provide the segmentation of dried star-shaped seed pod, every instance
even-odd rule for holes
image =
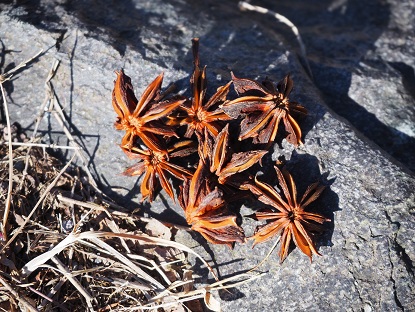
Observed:
[[[201,149],[199,152],[201,158],[209,168],[211,173],[214,173],[218,178],[218,182],[221,184],[226,184],[228,183],[234,186],[239,187],[237,180],[232,180],[233,175],[246,170],[258,162],[269,151],[262,150],[258,150],[235,153],[233,153],[229,145],[229,127],[227,124],[218,135],[216,138],[212,138],[206,131],[204,142]]]
[[[149,201],[152,202],[154,198],[154,192],[157,185],[157,176],[162,187],[170,197],[174,200],[174,196],[173,189],[165,173],[168,172],[177,178],[183,180],[190,177],[192,173],[186,169],[170,162],[170,158],[187,156],[197,151],[194,142],[189,140],[176,143],[165,151],[142,150],[136,147],[132,147],[130,152],[127,146],[121,147],[130,159],[139,159],[138,163],[126,169],[123,174],[127,176],[141,176],[145,171],[145,175],[141,184],[140,188],[142,196],[142,201],[149,197]]]
[[[284,196],[282,196],[272,187],[266,183],[255,180],[255,187],[250,189],[258,196],[259,200],[268,205],[272,206],[275,210],[270,209],[259,211],[254,214],[254,218],[258,220],[266,220],[270,223],[258,227],[255,233],[252,237],[254,240],[254,245],[268,240],[279,234],[281,235],[279,256],[282,263],[287,256],[292,239],[297,247],[311,259],[313,254],[320,255],[317,251],[310,235],[310,230],[321,230],[322,224],[331,220],[318,214],[305,211],[305,208],[312,202],[317,199],[325,187],[318,184],[317,182],[309,186],[299,202],[297,200],[297,193],[295,184],[291,175],[286,171],[281,172],[276,166],[275,168],[277,173],[279,184]]]
[[[114,87],[112,97],[112,102],[114,109],[118,116],[115,126],[116,130],[124,130],[126,131],[121,144],[131,150],[134,138],[139,137],[146,146],[152,150],[162,150],[156,134],[171,137],[176,135],[172,127],[166,125],[159,120],[166,116],[182,104],[184,103],[184,99],[175,98],[168,100],[162,101],[166,94],[161,93],[161,87],[163,79],[163,73],[158,76],[145,90],[138,101],[135,97],[130,77],[129,78],[122,69],[117,73],[117,78],[114,83]]]
[[[241,97],[226,103],[222,106],[223,110],[229,115],[235,118],[241,115],[245,116],[241,123],[241,130],[239,140],[243,140],[247,138],[253,138],[253,143],[264,143],[269,144],[273,142],[277,134],[279,124],[282,119],[286,131],[288,134],[286,138],[288,142],[296,146],[300,144],[302,133],[298,124],[291,114],[296,113],[306,114],[307,112],[305,108],[297,103],[289,100],[288,97],[293,87],[293,82],[289,75],[279,82],[276,88],[270,80],[266,79],[262,85],[253,80],[236,78],[231,72],[234,86],[236,91]]]
[[[174,124],[187,125],[187,130],[185,134],[185,138],[190,138],[195,133],[200,138],[203,136],[205,127],[214,137],[218,134],[222,127],[221,122],[233,119],[217,107],[226,101],[226,97],[229,91],[231,82],[218,88],[216,93],[207,101],[205,99],[207,85],[206,72],[206,66],[202,70],[200,67],[199,54],[198,50],[199,44],[199,38],[192,39],[194,62],[194,71],[191,80],[193,95],[192,99],[180,107],[186,112],[186,116],[182,118],[178,116],[177,120],[171,120],[170,124]]]
[[[245,243],[245,236],[242,228],[237,225],[235,215],[229,215],[225,201],[224,202],[222,191],[217,188],[210,189],[206,177],[207,169],[201,160],[196,171],[190,180],[185,180],[183,187],[180,187],[179,202],[185,212],[186,220],[193,230],[198,232],[208,241],[215,244],[225,244],[232,248],[235,242]]]

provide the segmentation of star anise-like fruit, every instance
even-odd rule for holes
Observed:
[[[312,254],[320,255],[317,251],[311,235],[311,231],[321,231],[323,222],[331,221],[320,214],[304,211],[309,204],[317,199],[325,187],[321,185],[317,182],[310,185],[298,203],[296,187],[292,176],[285,170],[281,171],[275,167],[279,183],[283,196],[267,183],[261,182],[255,179],[255,187],[250,189],[258,196],[260,201],[275,208],[256,212],[253,217],[258,220],[265,220],[269,222],[265,225],[259,226],[252,237],[254,240],[254,245],[269,240],[280,233],[280,249],[279,254],[281,263],[287,257],[292,238],[296,246],[312,260]]]
[[[130,159],[139,159],[138,163],[126,169],[123,174],[127,176],[140,176],[145,173],[143,180],[140,187],[142,197],[142,201],[149,197],[149,202],[152,202],[154,198],[154,193],[157,186],[157,177],[162,187],[170,197],[174,200],[174,195],[172,186],[170,183],[166,174],[167,172],[179,179],[183,180],[191,177],[192,172],[182,167],[170,162],[170,158],[183,157],[196,152],[196,147],[193,141],[187,140],[174,144],[166,150],[162,151],[147,149],[148,150],[143,150],[137,147],[132,147],[130,152],[128,146],[122,146],[123,151],[125,152]]]
[[[176,135],[172,127],[166,125],[159,120],[166,116],[186,101],[176,97],[168,100],[162,101],[166,94],[161,92],[161,87],[163,79],[163,73],[158,76],[144,91],[139,100],[135,97],[130,78],[121,70],[117,73],[117,78],[114,82],[114,87],[112,97],[112,101],[113,107],[118,116],[117,120],[114,125],[117,130],[125,130],[126,132],[122,140],[121,146],[127,146],[129,150],[132,148],[135,138],[139,137],[146,146],[152,150],[162,150],[159,141],[161,140],[155,135],[161,135],[171,137]]]
[[[198,232],[208,241],[215,244],[225,244],[232,248],[235,242],[245,243],[245,237],[243,229],[236,224],[236,215],[230,215],[225,202],[222,191],[216,187],[212,190],[206,177],[207,169],[202,161],[199,161],[198,168],[190,180],[185,180],[183,187],[180,187],[179,202],[185,212],[186,221],[190,225],[192,229]]]
[[[236,187],[239,187],[238,183],[239,179],[232,180],[232,177],[236,174],[244,171],[256,164],[268,151],[264,150],[255,150],[243,152],[233,153],[229,145],[229,125],[227,124],[216,137],[212,137],[206,130],[204,141],[202,147],[199,151],[201,158],[209,168],[211,173],[216,175],[219,184],[226,184],[228,183]]]
[[[194,71],[191,80],[193,95],[191,100],[180,107],[187,113],[185,117],[179,119],[178,123],[181,125],[187,125],[187,130],[185,134],[185,138],[190,138],[195,133],[200,138],[203,136],[205,127],[212,135],[216,136],[222,128],[221,122],[233,119],[218,107],[225,102],[227,94],[228,94],[231,82],[228,83],[224,86],[219,87],[214,95],[207,101],[205,100],[207,86],[206,71],[206,66],[201,70],[198,50],[199,44],[199,39],[197,38],[192,39],[194,62]]]
[[[231,73],[234,86],[236,91],[240,97],[226,103],[222,107],[227,114],[235,118],[241,115],[245,116],[241,123],[241,131],[239,136],[239,140],[243,140],[249,138],[253,138],[253,143],[264,143],[269,144],[273,142],[277,134],[279,124],[282,119],[285,129],[288,134],[286,138],[288,142],[296,146],[300,144],[302,133],[300,127],[291,114],[296,113],[306,114],[307,112],[305,108],[296,102],[290,101],[288,97],[293,87],[293,82],[289,75],[279,82],[276,89],[272,82],[267,79],[261,84],[253,80],[237,78]]]

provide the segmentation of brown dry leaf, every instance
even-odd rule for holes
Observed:
[[[253,217],[258,220],[267,220],[268,224],[257,227],[255,234],[250,238],[254,239],[254,246],[259,243],[267,241],[279,234],[281,235],[279,256],[282,263],[287,256],[292,239],[297,247],[312,260],[312,254],[320,255],[317,251],[311,235],[311,231],[318,231],[322,229],[321,224],[331,221],[320,214],[305,211],[306,207],[312,202],[316,200],[325,188],[317,182],[309,186],[300,201],[297,200],[297,193],[295,184],[291,175],[285,170],[281,171],[275,167],[280,187],[283,193],[283,196],[268,184],[255,179],[255,187],[250,189],[258,196],[258,199],[264,203],[273,207],[273,209],[266,209],[255,213]]]
[[[16,213],[13,213],[15,219],[15,223],[16,222],[18,226],[22,226],[25,222],[25,221],[22,216]]]
[[[172,235],[171,230],[161,222],[156,219],[152,218],[147,221],[145,228],[145,231],[148,235],[168,240],[170,240]]]
[[[276,89],[272,82],[267,79],[261,84],[253,80],[237,78],[231,73],[234,86],[236,91],[241,97],[226,103],[222,106],[223,110],[229,115],[235,118],[243,114],[244,118],[241,123],[241,131],[239,136],[239,140],[243,140],[249,138],[253,138],[253,143],[264,143],[268,144],[272,143],[275,139],[280,121],[284,124],[285,130],[288,134],[286,138],[288,142],[296,146],[301,143],[302,132],[297,122],[290,114],[295,113],[306,114],[307,112],[305,108],[296,102],[290,101],[288,97],[293,87],[293,81],[289,75],[279,82]]]

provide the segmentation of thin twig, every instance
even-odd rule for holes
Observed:
[[[220,311],[220,304],[215,299],[211,297],[211,291],[215,290],[215,291],[223,289],[232,288],[246,283],[262,277],[264,273],[249,274],[247,273],[242,273],[231,277],[211,284],[211,285],[187,292],[183,292],[170,294],[170,296],[173,300],[170,302],[161,303],[154,306],[149,305],[163,298],[167,294],[163,293],[161,297],[159,295],[152,298],[147,305],[136,309],[130,307],[128,311],[157,309],[159,308],[168,307],[181,302],[184,302],[200,298],[204,298],[206,304],[210,310],[216,311]],[[237,280],[236,283],[232,281]],[[215,303],[213,305],[208,303]]]
[[[48,298],[52,298],[65,283],[67,279],[65,278],[67,277],[63,277],[61,278],[60,278],[58,283],[51,289],[47,295]],[[44,298],[39,306],[38,305],[39,310],[43,310],[49,303],[49,300],[45,298],[45,300]],[[60,307],[60,308],[65,310],[66,311],[70,311],[65,308],[61,306]]]
[[[94,211],[95,210],[101,211],[108,212],[107,208],[104,207],[98,204],[90,202],[85,202],[70,198],[64,196],[60,194],[58,194],[57,197],[58,200],[66,203],[69,204],[77,205],[86,208],[88,208]]]
[[[50,70],[47,78],[45,82],[46,92],[46,97],[42,106],[41,112],[37,118],[34,131],[33,132],[31,140],[33,139],[37,132],[38,127],[40,122],[43,118],[45,111],[51,111],[58,122],[62,128],[64,132],[71,144],[71,147],[66,147],[69,149],[74,149],[77,155],[81,161],[90,181],[91,186],[100,194],[102,193],[94,179],[87,165],[88,162],[84,156],[81,151],[82,149],[76,142],[65,123],[65,117],[63,113],[62,109],[56,99],[56,94],[53,87],[52,81],[57,71],[57,69],[60,63],[59,60],[55,60]],[[28,162],[28,156],[27,158],[24,173],[27,172]]]
[[[54,110],[53,109],[53,114],[56,119],[62,128],[65,134],[72,145],[80,148],[75,150],[90,180],[90,183],[99,194],[103,193],[99,189],[87,165],[88,162],[84,156],[79,149],[81,149],[80,147],[73,137],[65,123],[66,119],[62,109],[58,101],[57,102],[57,97],[52,84],[51,80],[53,77],[52,75],[48,81],[47,80],[46,86],[50,96],[50,101],[52,102]]]
[[[264,14],[268,14],[272,16],[282,23],[288,26],[292,31],[296,37],[300,47],[302,57],[306,65],[309,74],[311,78],[313,77],[311,69],[307,58],[305,45],[304,44],[298,29],[289,19],[282,15],[268,9],[259,6],[255,6],[241,0],[238,5],[241,11],[246,10],[258,12]]]
[[[84,288],[75,277],[73,277],[69,269],[55,256],[54,255],[51,259],[62,272],[64,272],[64,277],[68,279],[72,284],[80,293],[85,299],[88,307],[90,311],[94,311],[92,304],[92,302],[94,299]]]
[[[263,258],[259,264],[258,264],[253,268],[248,271],[249,272],[251,272],[257,270],[269,257],[276,247],[279,241],[280,241],[280,237],[278,237],[278,238],[274,244],[270,249],[268,253],[264,258],[264,260]]]
[[[34,312],[39,311],[34,307],[22,296],[13,289],[0,275],[0,283],[13,295],[15,299],[21,303],[27,310],[28,311],[32,311]]]
[[[113,212],[116,212],[113,210],[105,207],[94,203],[88,202],[84,202],[62,196],[61,194],[58,194],[57,197],[59,201],[63,201],[69,204],[74,205],[91,209],[91,210],[80,219],[78,223],[76,223],[74,227],[74,232],[79,227],[80,227],[82,223],[89,215],[90,214],[95,211],[101,211],[106,213],[112,225],[108,224],[113,230],[115,232],[121,233],[120,232],[120,230],[117,224],[115,223],[109,210]],[[127,253],[131,252],[128,246],[125,242],[124,239],[120,238],[122,244],[125,249],[126,249]],[[125,216],[125,213],[120,213],[124,216]]]
[[[97,193],[102,194],[102,191],[99,189],[95,180],[87,165],[88,162],[85,156],[81,151],[82,150],[83,150],[75,140],[68,128],[65,124],[64,119],[64,115],[62,109],[57,101],[55,101],[54,105],[55,111],[54,109],[53,114],[56,119],[62,128],[67,137],[72,145],[73,146],[78,147],[78,149],[75,149],[75,152],[82,163],[82,165],[88,176],[89,180],[89,182],[94,189]]]
[[[150,283],[154,291],[158,293],[164,289],[163,285],[131,261],[125,256],[119,252],[111,246],[102,240],[97,237],[89,237],[88,239],[94,243],[97,246],[108,252],[112,255],[116,257],[120,263],[124,264],[126,268],[136,275],[139,278]],[[120,232],[118,237],[123,237]],[[117,232],[113,234],[118,234]]]
[[[34,129],[30,139],[31,142],[34,142],[40,123],[44,116],[45,112],[50,110],[51,99],[51,95],[50,88],[48,88],[48,83],[54,76],[59,64],[59,60],[55,60],[48,74],[48,76],[45,82],[46,87],[47,87],[46,91],[46,95],[44,100],[41,106],[39,115],[36,118]],[[25,159],[25,166],[23,172],[22,178],[19,185],[19,191],[22,187],[24,182],[27,175],[27,170],[28,170],[31,148],[31,146],[29,146]]]
[[[102,198],[102,202],[109,205],[110,207],[114,208],[118,211],[129,212],[129,210],[115,203],[110,200],[106,200],[105,198]]]
[[[5,212],[4,212],[2,228],[1,230],[4,240],[7,240],[7,230],[6,228],[8,220],[8,215],[10,211],[11,189],[12,185],[13,167],[11,133],[10,123],[7,103],[3,86],[3,83],[8,80],[13,76],[13,73],[22,68],[39,56],[44,50],[40,50],[38,53],[29,59],[22,62],[18,65],[4,74],[0,75],[0,83],[3,99],[6,117],[6,120],[9,137],[8,136],[9,152],[9,188],[7,197],[6,202]]]
[[[107,213],[107,215],[115,215],[123,217],[127,217],[131,215],[128,213],[123,212],[104,207],[98,204],[90,202],[85,202],[63,196],[62,194],[57,194],[57,199],[62,202],[64,202],[68,204],[76,205],[87,208],[99,211],[102,211]]]
[[[40,50],[38,53],[29,59],[22,62],[7,72],[1,75],[0,78],[0,83],[10,79],[13,75],[13,73],[20,69],[24,67],[29,63],[39,56],[42,52],[43,54],[43,50]]]
[[[58,193],[57,198],[58,200],[70,204],[72,204],[87,208],[105,212],[109,215],[115,215],[125,217],[129,217],[145,222],[149,222],[153,219],[151,218],[133,215],[129,213],[123,212],[109,208],[103,206],[95,203],[85,202],[66,197]],[[173,223],[157,220],[167,227],[173,228],[189,232],[191,230],[189,226],[185,226],[179,225]],[[104,200],[102,201],[110,206],[114,204],[108,201]],[[122,209],[127,210],[120,205],[115,205],[118,209]]]
[[[28,289],[39,296],[43,298],[45,299],[43,300],[48,300],[49,302],[53,302],[53,300],[44,294],[30,286],[29,285]]]
[[[35,212],[38,207],[43,201],[46,196],[49,195],[50,190],[53,188],[61,176],[66,170],[76,157],[75,153],[70,160],[68,162],[61,170],[54,179],[48,186],[41,196],[36,204],[33,208],[32,210],[24,221],[22,225],[19,226],[15,231],[13,235],[2,248],[0,251],[1,254],[7,246],[11,244],[18,235],[19,235],[30,219]]]
[[[5,204],[5,208],[3,217],[3,221],[1,225],[1,233],[4,241],[7,241],[7,228],[8,218],[10,211],[11,199],[11,195],[13,183],[13,159],[12,144],[11,146],[12,141],[12,137],[10,123],[9,112],[2,80],[0,80],[0,86],[3,99],[5,113],[6,117],[6,121],[8,133],[8,141],[9,147],[8,145],[9,165],[9,172],[8,189],[7,196]]]
[[[30,142],[12,142],[12,145],[15,146],[37,147],[56,149],[81,149],[81,147],[77,146],[65,146],[54,144],[33,143]],[[9,143],[5,141],[4,145]]]

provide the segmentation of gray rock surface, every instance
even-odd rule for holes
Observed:
[[[415,311],[414,263],[415,259],[415,179],[410,169],[414,170],[415,110],[415,50],[415,6],[412,1],[277,1],[259,1],[255,4],[263,5],[288,17],[298,26],[305,42],[314,80],[309,78],[296,52],[298,48],[295,39],[286,26],[258,13],[240,12],[234,0],[221,5],[219,1],[90,1],[4,1],[0,6],[0,25],[2,45],[0,71],[4,72],[44,48],[44,54],[5,85],[13,121],[17,121],[30,131],[45,97],[45,80],[55,59],[61,60],[53,83],[60,102],[72,124],[72,130],[91,157],[90,168],[107,194],[130,208],[141,207],[146,214],[182,223],[181,209],[162,193],[152,205],[141,205],[137,180],[118,175],[130,163],[118,147],[122,134],[112,129],[115,116],[110,102],[115,70],[123,67],[132,78],[136,93],[140,94],[151,80],[161,72],[165,71],[165,86],[175,81],[182,92],[187,92],[189,76],[192,70],[191,37],[201,37],[201,63],[207,64],[210,93],[230,78],[229,70],[242,77],[261,78],[267,76],[277,81],[290,72],[296,85],[291,97],[304,105],[311,112],[302,123],[305,145],[295,150],[284,141],[274,148],[273,158],[283,155],[288,159],[295,178],[301,178],[300,190],[326,173],[332,184],[319,201],[322,211],[334,221],[319,242],[319,251],[325,256],[314,258],[312,263],[296,248],[280,266],[276,251],[262,268],[269,273],[260,280],[220,294],[224,311]],[[231,251],[225,247],[208,245],[199,237],[179,232],[176,239],[194,248],[208,258],[212,256],[222,278],[252,268],[263,259],[274,242],[258,245],[252,251],[250,244],[238,245]],[[40,129],[47,140],[62,144],[66,143],[60,127],[52,118],[45,118]],[[243,225],[248,235],[252,234],[255,223],[245,219]],[[242,216],[251,213],[251,208],[243,207]]]

